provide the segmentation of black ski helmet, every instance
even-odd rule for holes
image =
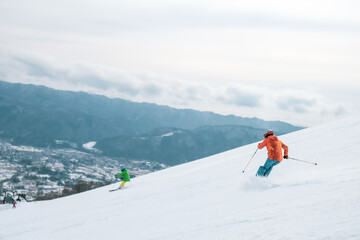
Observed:
[[[274,134],[275,133],[271,130],[267,130],[265,134],[264,133],[264,138],[266,138]]]

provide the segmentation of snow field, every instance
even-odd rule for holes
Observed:
[[[16,209],[0,206],[0,214],[7,222],[0,226],[0,239],[9,240],[32,239],[85,239],[89,240],[96,239],[152,239],[156,240],[169,239],[246,239],[360,239],[360,160],[360,117],[355,117],[320,126],[306,129],[279,137],[289,148],[289,156],[296,158],[318,163],[317,166],[286,159],[275,167],[267,179],[254,177],[258,167],[266,161],[266,149],[259,150],[245,172],[242,171],[256,149],[257,143],[252,144],[206,158],[132,179],[125,189],[110,193],[109,189],[117,188],[120,183],[75,195],[54,200],[34,203],[20,203]]]

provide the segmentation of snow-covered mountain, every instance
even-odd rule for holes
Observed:
[[[115,184],[79,194],[54,200],[28,203],[19,203],[16,209],[11,209],[11,205],[0,206],[0,212],[3,222],[0,226],[0,240],[43,239],[61,240],[80,239],[122,239],[137,240],[152,239],[156,240],[169,239],[246,239],[360,239],[360,116],[287,134],[279,138],[289,146],[289,156],[313,162],[318,162],[317,166],[292,160],[285,160],[275,167],[267,179],[254,177],[258,167],[263,164],[266,158],[266,149],[259,150],[244,174],[242,171],[256,149],[257,143],[252,144],[203,159],[163,170],[133,179],[124,190],[108,192],[120,184]]]

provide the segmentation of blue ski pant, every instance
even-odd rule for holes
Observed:
[[[279,161],[271,160],[272,159],[267,159],[264,165],[264,166],[259,167],[258,171],[256,175],[257,176],[267,177],[270,173],[272,170],[273,166],[274,166],[280,163]]]

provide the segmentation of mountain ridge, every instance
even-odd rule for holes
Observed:
[[[0,133],[0,137],[15,137],[19,143],[33,142],[39,145],[45,145],[54,140],[68,140],[82,143],[120,135],[132,136],[145,133],[154,129],[162,127],[173,127],[191,130],[206,125],[241,125],[264,129],[269,128],[283,132],[289,132],[301,129],[290,124],[278,121],[266,121],[255,118],[244,118],[231,115],[224,116],[210,112],[203,112],[190,109],[179,109],[148,103],[137,103],[117,98],[111,99],[101,95],[94,95],[83,92],[77,92],[56,90],[42,86],[8,83],[0,81]],[[40,142],[43,137],[43,143]]]

